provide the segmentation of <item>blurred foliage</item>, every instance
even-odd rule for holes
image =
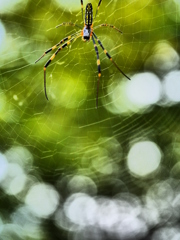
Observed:
[[[106,57],[99,46],[102,74],[99,92],[99,109],[95,108],[97,81],[97,73],[96,56],[92,41],[85,43],[79,38],[70,46],[59,53],[47,69],[47,89],[49,101],[44,97],[43,74],[43,66],[50,57],[51,53],[47,55],[35,65],[34,61],[42,55],[44,51],[53,46],[66,36],[75,33],[78,29],[70,26],[57,28],[54,27],[63,22],[73,22],[83,27],[80,1],[74,0],[74,4],[79,6],[79,11],[73,11],[73,3],[66,1],[68,7],[64,8],[64,2],[58,1],[40,1],[30,0],[19,3],[11,8],[11,3],[0,11],[0,21],[6,32],[5,38],[0,47],[0,128],[1,134],[0,138],[1,152],[3,153],[13,146],[22,146],[28,149],[33,156],[34,162],[29,172],[40,181],[49,182],[57,188],[57,181],[62,177],[69,174],[83,174],[93,178],[97,185],[99,195],[112,197],[116,191],[113,187],[115,177],[123,182],[130,193],[140,196],[148,190],[149,186],[161,180],[167,179],[173,175],[179,179],[178,171],[170,171],[179,160],[180,137],[179,124],[179,103],[166,105],[160,104],[153,105],[147,110],[140,112],[131,112],[125,115],[115,114],[107,109],[113,103],[108,99],[111,95],[108,91],[109,86],[113,86],[112,78],[115,82],[126,81],[111,62]],[[135,0],[113,1],[103,0],[99,10],[94,26],[104,23],[112,24],[123,31],[123,35],[110,28],[100,28],[95,31],[97,35],[120,68],[133,80],[133,75],[148,71],[155,73],[162,82],[167,72],[159,71],[152,63],[146,64],[148,58],[152,55],[155,45],[160,42],[167,41],[179,56],[180,51],[179,38],[180,7],[175,1],[165,0]],[[127,157],[131,144],[136,139],[140,140],[149,139],[153,141],[161,148],[163,162],[160,168],[148,178],[142,179],[131,174],[126,164]],[[108,144],[102,146],[103,139],[116,139],[122,148],[121,161],[116,161],[119,155],[113,157],[114,167],[119,166],[121,170],[108,175],[95,171],[91,162],[93,158],[102,159],[99,149],[106,149],[109,157],[120,151],[113,148],[108,149]],[[6,222],[10,221],[10,215],[20,203],[17,198],[7,194],[1,190],[1,213],[8,217]],[[49,234],[40,239],[67,239],[66,231],[58,229],[48,218],[43,224],[43,230]],[[98,1],[93,0],[94,15]],[[103,166],[103,161],[98,164],[97,168]],[[83,1],[85,9],[87,1]],[[72,11],[68,10],[71,3]]]

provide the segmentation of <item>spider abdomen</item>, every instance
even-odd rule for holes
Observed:
[[[85,26],[86,24],[87,28],[90,28],[91,24],[92,26],[93,20],[93,8],[91,3],[89,3],[86,5],[85,16]]]

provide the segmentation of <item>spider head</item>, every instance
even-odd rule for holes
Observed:
[[[85,16],[85,23],[88,28],[90,28],[91,24],[92,26],[93,18],[93,8],[91,3],[89,3],[86,5]]]

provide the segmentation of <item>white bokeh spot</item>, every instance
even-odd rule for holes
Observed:
[[[164,81],[164,91],[166,96],[168,100],[177,103],[175,102],[180,102],[180,71],[173,71],[169,73],[165,76]]]
[[[25,199],[25,202],[29,207],[31,209],[33,213],[40,217],[47,217],[53,213],[56,209],[58,205],[59,201],[59,195],[55,189],[50,185],[45,184],[41,183],[39,183],[31,187]]]
[[[132,77],[132,81],[128,84],[127,90],[127,94],[130,101],[135,105],[140,108],[145,108],[149,106],[158,102],[161,96],[161,84],[159,79],[155,74],[146,72],[148,73],[142,73],[136,74]]]
[[[148,141],[141,141],[143,142],[138,142],[136,143],[131,147],[127,157],[127,164],[129,169],[131,173],[136,175],[137,176],[143,177],[155,171],[159,166],[161,159],[161,152],[159,148],[154,142]]]

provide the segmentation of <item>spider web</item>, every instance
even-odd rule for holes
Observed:
[[[10,3],[3,1],[0,14],[1,18],[0,24],[0,68],[1,90],[0,94],[1,130],[1,152],[4,153],[13,147],[21,146],[29,151],[33,156],[32,175],[56,186],[58,177],[70,174],[91,176],[94,180],[98,175],[99,194],[105,196],[114,194],[108,190],[107,175],[111,184],[115,178],[123,181],[130,193],[140,196],[148,191],[148,185],[170,177],[176,170],[169,172],[175,166],[179,147],[179,99],[170,98],[166,90],[166,79],[172,71],[179,75],[179,38],[180,6],[178,1],[163,0],[159,1],[152,0],[144,1],[129,0],[121,1],[112,1],[103,0],[94,23],[94,27],[104,23],[111,24],[122,30],[123,35],[110,27],[102,27],[94,30],[100,40],[115,62],[126,75],[130,77],[131,81],[127,80],[110,61],[97,43],[101,64],[102,74],[99,87],[99,106],[96,110],[96,94],[98,75],[95,52],[92,40],[84,43],[80,38],[58,53],[47,69],[47,93],[50,101],[45,99],[43,81],[43,66],[52,55],[53,51],[45,56],[35,65],[35,61],[49,48],[53,46],[65,37],[80,30],[76,27],[68,26],[54,27],[63,22],[73,22],[83,27],[80,1],[41,1],[30,0],[28,1],[15,1]],[[137,171],[131,172],[126,163],[128,154],[133,144],[142,141],[153,141],[160,150],[165,162],[158,168],[159,174],[144,183]],[[139,79],[143,79],[143,83],[148,81],[151,76],[149,88],[150,96],[155,96],[152,100],[146,99],[146,91],[142,88],[136,89]],[[94,16],[98,2],[94,0],[93,4]],[[115,171],[116,166],[121,166],[119,172]],[[112,160],[107,160],[107,156],[113,155]],[[84,1],[84,10],[86,5],[88,1]],[[155,92],[159,87],[159,92]],[[145,91],[145,95],[140,94]],[[140,99],[136,99],[139,94]],[[169,154],[166,149],[170,149]]]

